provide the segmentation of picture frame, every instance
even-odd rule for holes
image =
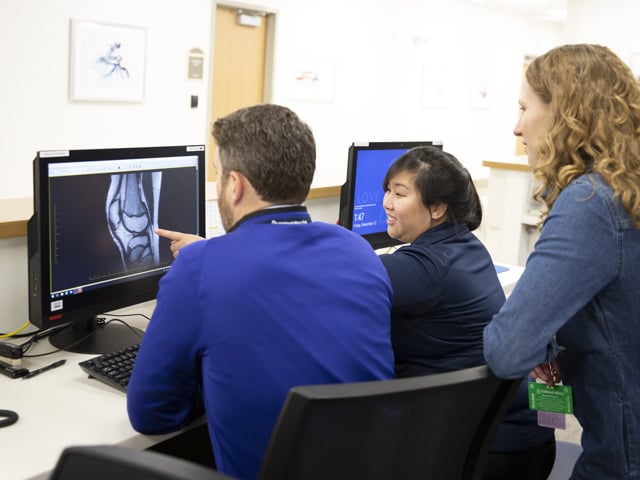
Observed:
[[[69,96],[72,101],[144,102],[145,82],[146,31],[143,27],[113,24],[91,21],[72,19],[70,39],[70,69]]]
[[[487,109],[491,107],[493,103],[494,89],[494,74],[492,71],[478,70],[471,71],[470,82],[470,107],[474,109]]]
[[[422,76],[420,105],[424,108],[444,108],[447,103],[447,98],[449,94],[449,86],[451,83],[451,75],[447,68],[443,67],[435,67],[429,64],[425,64],[422,68]]]
[[[295,100],[318,102],[325,102],[329,103],[333,101],[334,94],[335,72],[335,59],[326,57],[296,57],[291,66],[288,81],[288,95],[290,99]]]

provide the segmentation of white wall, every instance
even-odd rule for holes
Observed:
[[[318,140],[318,166],[314,185],[340,185],[345,178],[347,148],[353,141],[404,140],[443,140],[446,149],[455,154],[471,171],[474,177],[486,177],[487,173],[481,164],[484,159],[502,159],[513,155],[515,143],[512,131],[517,115],[517,101],[524,55],[541,52],[557,44],[562,36],[562,26],[531,22],[519,17],[473,6],[470,1],[404,0],[364,0],[315,2],[296,0],[282,0],[280,4],[274,101],[289,105],[311,124]],[[290,67],[300,56],[314,56],[335,61],[335,91],[332,103],[302,102],[288,96]],[[471,108],[470,103],[472,82],[482,71],[492,80],[493,99],[490,108]],[[440,79],[446,88],[443,108],[431,108],[421,104],[422,85],[434,79]]]
[[[637,34],[640,15],[640,2],[633,0],[615,0],[607,2],[596,0],[568,0],[568,20],[566,26],[566,43],[594,43],[606,45],[610,48],[626,62],[631,65],[632,54],[640,55],[640,38]]]
[[[19,328],[28,320],[27,255],[27,244],[26,237],[0,239],[0,307],[2,311],[0,318],[0,333],[7,333]]]
[[[460,158],[477,178],[487,175],[480,163],[484,159],[501,159],[512,154],[514,146],[511,132],[517,113],[517,98],[523,54],[539,53],[565,41],[561,27],[527,21],[518,17],[472,6],[469,0],[350,0],[268,0],[255,6],[278,12],[272,101],[293,107],[312,127],[318,142],[318,168],[314,186],[337,185],[344,181],[347,147],[353,140],[414,139],[442,139],[446,148]],[[48,149],[195,143],[204,142],[207,136],[209,75],[200,81],[186,79],[187,54],[193,46],[204,49],[208,73],[214,0],[56,0],[0,0],[0,57],[4,63],[0,83],[0,198],[31,196],[31,160],[37,150]],[[70,18],[143,26],[147,29],[147,75],[145,100],[141,104],[72,102],[68,98]],[[570,0],[566,40],[608,42],[619,53],[636,52],[634,19],[640,8],[631,0],[614,0],[603,5],[595,0]],[[0,332],[16,328],[26,321],[26,239],[0,239],[0,304],[3,310]],[[331,59],[335,65],[334,95],[330,102],[305,102],[289,98],[291,69],[303,55]],[[446,97],[442,109],[420,106],[424,64],[430,66],[427,71],[445,79]],[[479,110],[470,107],[470,88],[476,71],[487,72],[493,80],[494,95],[491,107]],[[332,222],[331,201],[314,203],[323,218]],[[200,96],[200,108],[189,109],[188,99],[193,93]]]
[[[520,18],[471,7],[467,1],[324,0],[270,0],[256,6],[277,12],[275,64],[272,102],[286,104],[298,112],[313,128],[318,144],[318,166],[314,186],[338,185],[344,181],[347,149],[353,140],[410,139],[439,139],[478,176],[486,176],[480,161],[512,155],[514,143],[510,133],[517,111],[516,100],[523,54],[556,42],[560,34],[559,27],[527,23]],[[31,162],[37,150],[168,144],[203,143],[207,137],[211,25],[216,0],[113,0],[109,2],[94,0],[0,0],[0,52],[3,63],[0,93],[0,160],[4,169],[0,181],[0,199],[31,196]],[[147,32],[146,93],[143,103],[73,102],[68,98],[70,20],[74,18],[145,27]],[[300,101],[290,97],[291,72],[302,57],[318,57],[333,62],[335,69],[334,95],[329,102]],[[434,65],[434,75],[447,70],[448,97],[444,108],[431,109],[420,106],[422,71],[425,64]],[[490,109],[470,109],[469,91],[473,70],[487,70],[495,80],[495,98]],[[188,81],[186,73],[188,51],[195,46],[206,51],[205,79]],[[200,108],[191,109],[188,102],[191,94],[200,95]]]
[[[31,162],[37,150],[195,143],[202,143],[206,134],[207,121],[205,108],[190,110],[188,102],[191,94],[199,94],[204,100],[208,89],[206,81],[186,80],[187,51],[194,46],[209,50],[211,3],[199,0],[150,1],[112,0],[108,2],[67,0],[0,0],[0,57],[3,63],[0,93],[0,158],[3,173],[0,177],[0,198],[24,197],[31,196]],[[70,18],[146,27],[147,38],[146,79],[145,99],[143,103],[117,103],[71,102],[68,98]]]

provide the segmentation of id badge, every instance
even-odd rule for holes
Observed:
[[[550,387],[542,383],[532,382],[528,382],[529,406],[531,409],[549,412],[567,414],[573,414],[572,388],[570,386],[558,385]]]
[[[543,383],[533,382],[528,382],[528,389],[529,407],[534,410],[538,410],[538,424],[544,427],[566,429],[566,414],[573,414],[573,409],[572,390],[570,386],[558,385],[550,387]]]

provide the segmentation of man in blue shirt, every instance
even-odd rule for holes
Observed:
[[[388,275],[372,249],[359,236],[336,225],[313,222],[302,203],[307,196],[315,169],[315,144],[311,130],[289,108],[273,105],[259,105],[239,110],[215,122],[213,133],[217,146],[213,161],[218,174],[217,188],[219,209],[226,235],[193,243],[180,250],[185,235],[176,236],[172,246],[176,259],[167,275],[162,279],[155,312],[144,337],[127,392],[128,410],[133,427],[142,433],[157,434],[178,430],[205,411],[217,470],[245,479],[256,478],[270,435],[288,390],[295,385],[362,381],[392,378],[394,361],[390,340],[390,311],[392,292]],[[172,232],[160,231],[162,235],[172,238]]]

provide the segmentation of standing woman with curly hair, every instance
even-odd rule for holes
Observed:
[[[531,372],[551,386],[562,376],[563,383],[572,387],[574,412],[583,429],[582,441],[583,453],[575,465],[571,479],[640,479],[640,87],[631,70],[611,51],[604,46],[582,44],[558,47],[535,59],[526,71],[520,95],[521,116],[513,133],[522,138],[533,174],[540,184],[534,196],[544,203],[542,232],[521,278],[506,303],[484,330],[484,352],[487,363],[498,376],[515,379]]]

